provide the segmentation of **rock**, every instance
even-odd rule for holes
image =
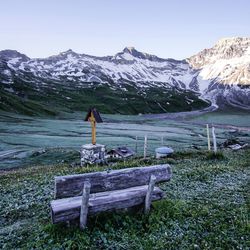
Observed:
[[[220,143],[220,148],[228,148],[236,151],[237,150],[242,149],[248,147],[248,144],[247,143],[239,142],[241,141],[237,138],[231,138],[233,139],[228,139],[224,142],[221,145]]]
[[[238,144],[241,145],[241,141],[240,143],[239,139],[235,138],[233,139],[228,139],[221,144],[220,145],[221,148],[226,148],[232,145]]]
[[[46,151],[45,149],[43,149],[33,152],[31,156],[34,157],[38,156],[47,152]]]
[[[227,147],[235,151],[241,149],[245,148],[249,145],[247,143],[242,145],[238,144],[230,145]]]

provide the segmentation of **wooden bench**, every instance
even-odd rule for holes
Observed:
[[[145,204],[145,214],[150,210],[151,201],[159,200],[164,197],[164,193],[160,188],[155,186],[155,183],[169,181],[171,177],[171,169],[169,165],[155,165],[155,166],[131,168],[82,174],[55,177],[55,200],[51,201],[51,216],[53,224],[62,222],[66,222],[80,218],[80,228],[82,229],[86,226],[87,216],[89,214],[95,214],[104,211],[110,211],[134,207],[141,204]]]

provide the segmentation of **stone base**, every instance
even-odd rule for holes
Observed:
[[[86,145],[82,145],[80,152],[81,156],[81,166],[83,166],[86,164],[92,164],[103,163],[105,160],[105,145],[97,144],[96,145],[90,144],[84,144]]]

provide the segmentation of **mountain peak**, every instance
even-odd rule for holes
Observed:
[[[65,51],[60,53],[61,54],[63,55],[68,54],[76,54],[76,52],[75,52],[71,49],[69,49]]]
[[[246,37],[233,37],[229,38],[223,38],[218,41],[212,48],[206,49],[205,49],[197,54],[187,59],[191,65],[195,68],[200,68],[208,64],[213,64],[217,62],[218,64],[218,60],[227,60],[237,58],[238,58],[239,61],[241,57],[242,62],[244,61],[243,57],[248,56],[250,49],[250,38]]]
[[[122,52],[117,53],[115,56],[116,59],[122,59],[120,58],[127,60],[132,61],[130,60],[141,59],[148,60],[157,62],[172,61],[176,61],[176,60],[168,58],[169,59],[164,59],[157,57],[157,56],[142,52],[141,52],[134,48],[136,47],[129,46],[131,47],[125,47]]]
[[[142,52],[141,52],[136,49],[134,48],[136,47],[129,46],[131,47],[126,47],[123,49],[123,53],[128,53],[135,57],[142,58],[146,59],[144,58],[147,56],[149,56],[149,54]]]
[[[235,44],[245,43],[249,43],[250,42],[250,38],[248,37],[226,37],[228,38],[223,38],[218,40],[216,44],[217,45]]]
[[[21,58],[21,59],[26,61],[30,58],[26,56],[26,55],[19,52],[15,50],[7,49],[5,50],[0,51],[0,57],[5,58],[7,60],[9,60],[13,58]]]
[[[125,47],[123,50],[123,52],[133,54],[134,51],[138,51],[134,48],[136,47]]]

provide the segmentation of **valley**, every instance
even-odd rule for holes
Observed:
[[[219,144],[230,138],[237,138],[242,142],[250,144],[250,116],[248,112],[244,111],[237,111],[226,112],[217,111],[198,114],[188,113],[172,113],[172,118],[170,114],[150,115],[113,115],[101,114],[104,122],[97,125],[97,142],[106,145],[108,149],[119,146],[126,145],[135,151],[136,143],[136,135],[138,139],[137,146],[138,149],[137,156],[142,156],[143,150],[144,136],[148,135],[148,155],[153,156],[155,148],[161,146],[163,137],[163,145],[170,146],[176,151],[184,151],[192,149],[199,151],[207,149],[207,143],[205,127],[207,123],[215,126],[216,130],[217,138]],[[0,116],[0,148],[1,152],[0,157],[1,161],[0,166],[0,170],[7,169],[21,168],[29,166],[55,164],[60,163],[75,164],[79,164],[80,159],[79,150],[82,144],[91,143],[91,127],[89,123],[83,121],[85,116],[85,112],[78,112],[70,114],[66,113],[56,118],[24,116],[11,113],[2,112]]]
[[[245,142],[249,142],[250,107],[250,39],[245,37],[222,38],[211,48],[202,50],[197,54],[183,60],[167,59],[139,51],[133,47],[127,47],[114,55],[101,57],[77,53],[70,50],[45,58],[31,58],[17,51],[11,50],[0,50],[0,149],[1,169],[22,167],[39,164],[52,164],[60,162],[75,163],[79,160],[79,149],[82,144],[90,142],[90,124],[82,122],[86,111],[91,107],[95,107],[103,115],[105,123],[98,125],[98,142],[107,145],[108,149],[121,145],[125,145],[134,149],[136,135],[138,139],[138,157],[142,154],[144,136],[148,134],[148,153],[153,155],[155,148],[162,144],[170,146],[177,150],[185,150],[191,148],[206,150],[206,134],[205,127],[206,123],[215,126],[219,144],[230,137],[237,137]],[[231,130],[237,131],[232,135]]]

